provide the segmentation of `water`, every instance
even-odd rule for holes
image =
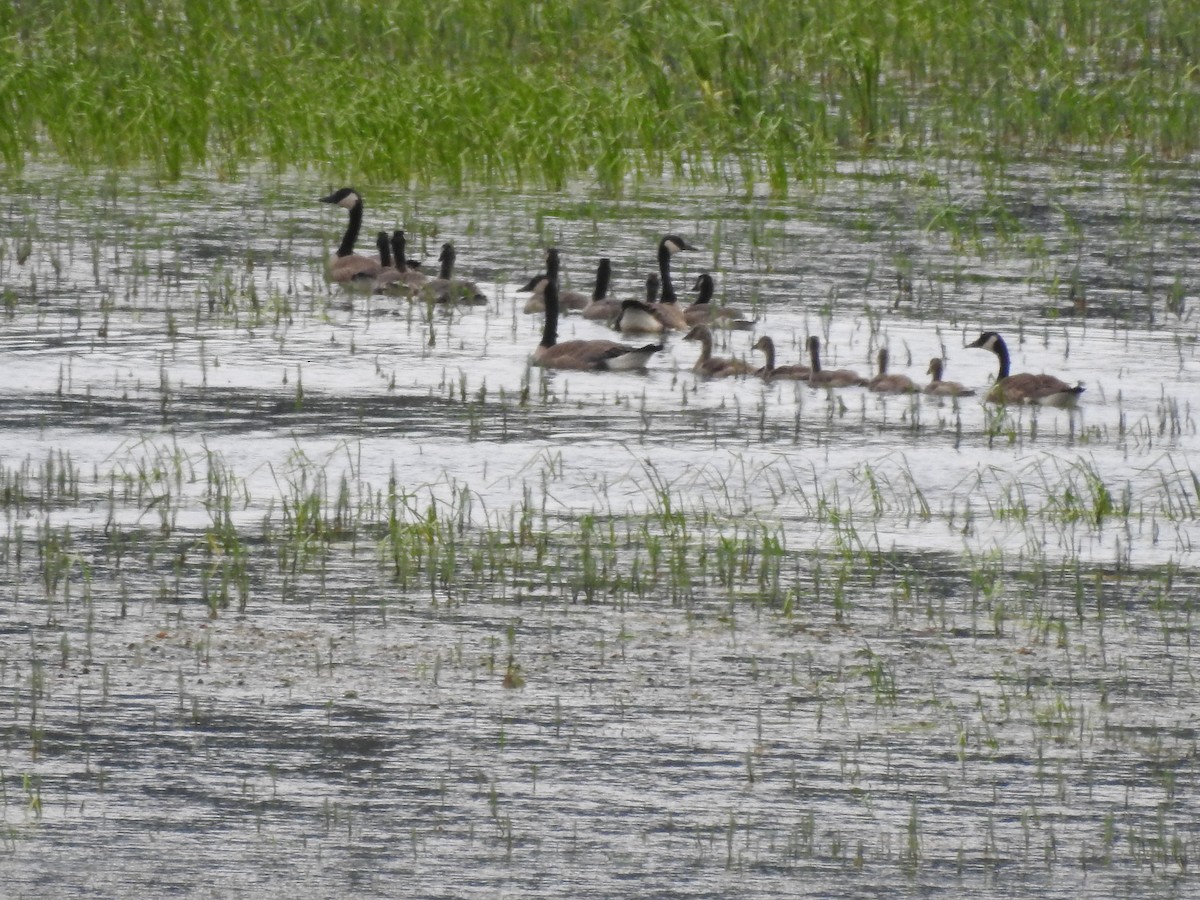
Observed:
[[[321,276],[345,217],[315,200],[332,185],[257,175],[232,185],[198,175],[167,189],[133,175],[89,179],[48,167],[27,172],[3,203],[0,458],[5,490],[0,648],[2,868],[9,894],[557,896],[732,896],[928,894],[1177,896],[1187,893],[1198,833],[1193,602],[1197,592],[1196,373],[1194,172],[1166,167],[1147,180],[1103,165],[1025,167],[999,191],[966,166],[869,163],[792,202],[651,184],[629,198],[479,190],[461,196],[368,189],[365,231],[405,226],[412,250],[431,263],[444,239],[492,299],[487,307],[448,312],[341,293]],[[948,358],[948,377],[985,390],[996,360],[963,346],[988,327],[1008,337],[1015,371],[1048,371],[1087,385],[1080,411],[990,409],[981,404],[693,377],[696,347],[673,339],[645,373],[596,375],[527,369],[541,326],[515,291],[559,245],[571,287],[588,290],[598,255],[612,257],[618,296],[640,296],[659,235],[680,232],[703,249],[674,257],[677,289],[713,270],[718,297],[755,312],[755,331],[718,336],[717,353],[747,356],[758,334],[774,336],[781,365],[798,360],[807,334],[822,336],[825,365],[869,371],[879,345],[919,383],[931,355]],[[1091,315],[1062,314],[1072,281],[1086,289]],[[559,336],[605,336],[601,326],[568,317]],[[914,297],[897,302],[897,271],[911,276]]]

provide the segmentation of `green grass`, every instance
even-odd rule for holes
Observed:
[[[562,183],[585,175],[614,190],[632,176],[768,183],[776,192],[820,176],[839,152],[977,154],[990,159],[1081,150],[1165,159],[1180,158],[1200,146],[1199,29],[1193,6],[1180,0],[1115,4],[1000,0],[982,7],[931,0],[892,3],[678,0],[530,4],[501,0],[261,3],[232,0],[44,4],[19,1],[0,10],[0,161],[16,172],[34,155],[52,153],[86,169],[148,164],[166,178],[205,164],[232,176],[239,167],[265,160],[274,168],[314,167],[338,181]]]

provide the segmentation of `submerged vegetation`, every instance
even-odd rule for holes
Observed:
[[[1172,159],[1194,152],[1200,143],[1200,22],[1186,0],[1121,3],[999,0],[982,5],[927,0],[899,2],[611,0],[534,4],[513,0],[258,3],[241,0],[35,3],[19,0],[0,9],[0,160],[19,171],[31,154],[51,152],[85,169],[147,163],[167,178],[204,164],[231,175],[241,166],[263,158],[279,169],[319,165],[346,176],[407,183],[525,182],[558,185],[585,175],[614,190],[630,176],[673,174],[695,179],[766,181],[777,191],[822,175],[838,152],[1022,155],[1079,150]]]

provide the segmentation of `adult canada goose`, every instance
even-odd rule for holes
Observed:
[[[944,363],[941,358],[935,357],[930,360],[927,372],[931,377],[931,382],[924,389],[925,393],[937,396],[966,396],[975,395],[975,390],[964,387],[961,383],[943,380]]]
[[[701,345],[701,354],[692,368],[695,373],[709,377],[725,377],[749,374],[754,372],[753,368],[743,361],[725,358],[716,358],[712,356],[712,347],[713,341],[711,332],[706,325],[699,324],[692,327],[684,337],[683,341],[699,341]]]
[[[823,370],[820,365],[820,341],[815,335],[810,337],[807,342],[811,361],[809,381],[811,385],[835,388],[858,386],[865,386],[868,382],[855,372],[849,369]]]
[[[441,265],[439,277],[427,281],[420,289],[421,298],[427,301],[441,303],[445,302],[475,304],[485,304],[489,301],[473,282],[454,278],[453,273],[456,257],[456,251],[451,243],[445,243],[438,258]]]
[[[348,210],[349,218],[347,228],[340,245],[329,261],[329,276],[332,281],[342,283],[373,280],[382,268],[380,261],[354,252],[354,246],[361,228],[363,215],[363,203],[359,194],[352,187],[345,187],[319,199],[320,201],[337,205]]]
[[[765,381],[778,380],[807,380],[810,375],[810,367],[798,364],[776,367],[775,362],[776,349],[773,340],[768,336],[763,335],[751,348],[763,352],[765,356],[765,365],[754,373]]]
[[[730,307],[716,307],[710,302],[714,293],[714,283],[711,275],[705,271],[699,275],[693,287],[693,291],[698,292],[698,297],[693,303],[684,309],[684,317],[688,324],[708,324],[711,328],[748,329],[753,327],[753,323],[745,318],[743,312]]]
[[[642,301],[629,299],[621,302],[619,313],[612,323],[612,328],[627,334],[656,334],[676,327],[675,320],[661,309],[663,305],[657,302],[660,282],[659,276],[652,273],[646,279],[646,300]]]
[[[594,304],[602,304],[606,299],[611,276],[611,264],[609,258],[602,258],[598,265],[593,291],[590,296],[577,291],[559,291],[559,310],[570,310],[585,311]],[[524,308],[524,312],[528,314],[544,312],[544,291],[548,279],[546,275],[540,274],[531,279],[520,291],[532,293]],[[619,304],[614,303],[610,312],[606,315],[598,316],[609,320],[619,312]]]
[[[867,386],[869,390],[879,393],[912,393],[917,391],[918,387],[908,376],[901,374],[889,374],[887,370],[889,359],[887,348],[881,348],[878,352],[878,374],[868,381]]]
[[[547,255],[547,283],[543,293],[545,304],[545,317],[542,340],[531,356],[531,364],[551,368],[577,370],[629,370],[643,368],[654,353],[663,350],[663,344],[648,344],[641,347],[634,347],[607,340],[573,340],[557,344],[557,326],[559,315],[558,291],[557,284],[559,261],[558,251],[552,248]]]
[[[1022,373],[1010,374],[1010,359],[1006,343],[997,332],[987,331],[966,347],[973,348],[982,348],[993,352],[999,360],[999,371],[997,380],[984,398],[989,402],[1001,404],[1027,403],[1064,408],[1074,406],[1084,389],[1082,384],[1071,386],[1057,377],[1045,374]]]
[[[379,273],[374,281],[373,290],[377,293],[394,293],[410,296],[429,281],[428,277],[419,271],[419,262],[406,258],[406,238],[403,230],[394,230],[391,237],[391,255],[392,265]]]

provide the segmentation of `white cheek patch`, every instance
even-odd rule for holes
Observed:
[[[987,339],[983,346],[985,350],[986,349],[994,352],[997,345],[997,339],[995,334]]]
[[[359,201],[359,197],[356,193],[352,192],[340,201],[338,205],[346,209],[350,209],[357,205]]]
[[[673,240],[668,239],[666,243],[669,253],[674,254],[681,251],[683,249],[682,246],[677,243]]]

